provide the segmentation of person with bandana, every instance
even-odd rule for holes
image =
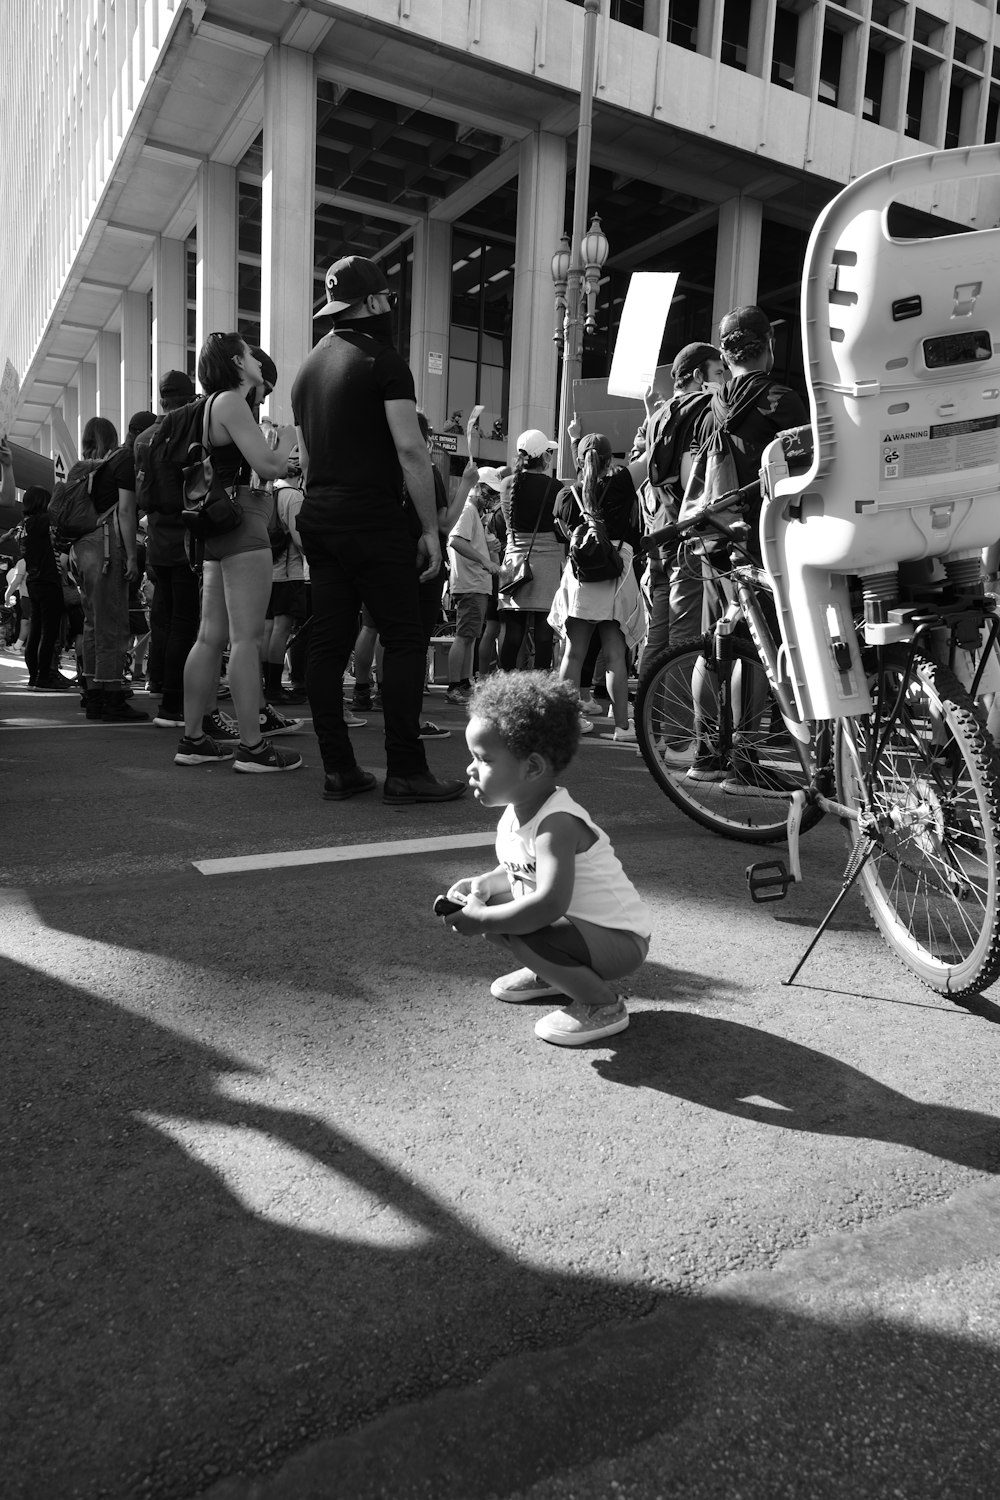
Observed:
[[[440,781],[430,773],[419,731],[426,656],[417,583],[437,576],[442,560],[431,459],[418,423],[413,376],[393,343],[392,316],[395,301],[379,265],[361,256],[347,256],[330,267],[325,278],[327,301],[315,316],[334,318],[333,327],[306,358],[293,383],[291,399],[306,490],[297,523],[310,571],[313,609],[306,686],[325,771],[323,798],[339,801],[375,788],[375,776],[358,766],[344,720],[342,681],[357,634],[359,609],[366,604],[383,643],[382,695],[387,762],[383,801],[391,805],[450,801],[464,795],[465,781]]]

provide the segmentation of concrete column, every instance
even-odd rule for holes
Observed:
[[[82,362],[78,368],[77,383],[79,395],[78,424],[78,441],[81,448],[83,429],[90,418],[98,414],[97,401],[97,374],[95,362]]]
[[[79,391],[77,385],[67,385],[64,389],[62,401],[62,410],[67,429],[74,449],[74,461],[79,455]]]
[[[46,422],[39,425],[39,450],[42,455],[46,457],[53,457],[53,444],[51,423]]]
[[[176,369],[185,371],[187,367],[187,283],[186,246],[184,241],[158,236],[154,244],[153,273],[152,385],[154,398],[158,400],[159,381],[168,370]]]
[[[261,345],[273,358],[279,373],[278,386],[267,402],[266,413],[280,423],[291,422],[290,389],[295,373],[312,347],[312,304],[314,245],[316,130],[316,88],[314,55],[282,46],[273,46],[265,59],[262,208]]]
[[[110,420],[116,427],[119,437],[123,437],[121,402],[121,340],[118,333],[105,330],[98,335],[96,347],[96,414]]]
[[[121,406],[125,427],[132,415],[143,410],[158,410],[151,402],[150,299],[146,293],[127,291],[122,297],[122,341]]]
[[[452,254],[451,250],[452,224],[430,218],[417,228],[414,238],[414,259],[410,359],[415,381],[418,403],[423,408],[433,428],[439,429],[447,419]]]
[[[235,168],[210,160],[201,164],[198,173],[197,208],[197,284],[196,345],[200,349],[209,331],[235,331],[237,318],[237,176]]]
[[[509,416],[508,431],[512,439],[527,428],[540,428],[553,438],[557,401],[557,353],[553,338],[555,318],[551,260],[566,226],[566,143],[565,138],[537,130],[521,142],[519,162]]]
[[[754,304],[757,296],[762,218],[762,202],[742,195],[728,200],[720,205],[713,308],[713,328],[717,330],[719,322],[726,313],[737,306]]]

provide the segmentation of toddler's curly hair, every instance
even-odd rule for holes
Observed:
[[[467,707],[469,718],[476,717],[493,726],[507,750],[518,759],[523,760],[533,753],[542,754],[557,775],[569,764],[577,750],[580,737],[579,719],[580,701],[577,689],[550,671],[495,672],[478,684]]]

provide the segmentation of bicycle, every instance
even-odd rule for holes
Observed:
[[[754,901],[780,900],[801,877],[798,837],[829,812],[842,820],[850,853],[840,893],[787,983],[791,983],[852,885],[858,881],[869,911],[895,955],[929,987],[955,997],[981,989],[1000,976],[1000,761],[986,726],[986,705],[977,701],[987,663],[995,657],[1000,620],[972,569],[954,567],[952,585],[906,601],[908,638],[872,646],[856,641],[871,694],[871,713],[810,721],[798,711],[785,648],[777,643],[768,615],[769,574],[752,560],[713,571],[710,581],[724,607],[711,630],[701,639],[666,648],[643,671],[636,695],[635,724],[641,753],[657,784],[684,814],[718,834],[752,843],[788,839],[788,862],[760,862],[746,871]],[[645,550],[693,532],[722,531],[732,543],[734,533],[715,519],[741,494],[734,491],[694,516],[646,537]],[[955,669],[971,680],[964,688]],[[844,640],[844,665],[852,658]]]

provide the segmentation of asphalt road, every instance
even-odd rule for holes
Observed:
[[[537,1008],[491,1001],[492,949],[451,936],[428,913],[435,892],[489,862],[493,816],[468,799],[441,808],[384,808],[376,795],[324,804],[316,743],[304,733],[305,771],[267,778],[172,766],[173,731],[85,723],[75,701],[25,692],[23,664],[0,656],[0,954],[4,1021],[0,1427],[4,1500],[141,1496],[257,1500],[716,1497],[991,1497],[996,1494],[1000,1320],[996,1005],[962,1009],[921,988],[896,964],[852,897],[792,989],[781,984],[838,887],[844,859],[839,829],[824,823],[802,843],[806,884],[778,906],[751,905],[742,869],[762,853],[703,833],[663,801],[634,752],[591,735],[565,780],[602,824],[655,915],[651,958],[632,984],[630,1029],[605,1045],[570,1052],[534,1040]],[[205,860],[353,848],[351,858],[204,874]],[[427,711],[454,732],[428,751],[439,774],[463,771],[462,715],[433,694]],[[362,764],[382,773],[379,719],[354,735]]]

